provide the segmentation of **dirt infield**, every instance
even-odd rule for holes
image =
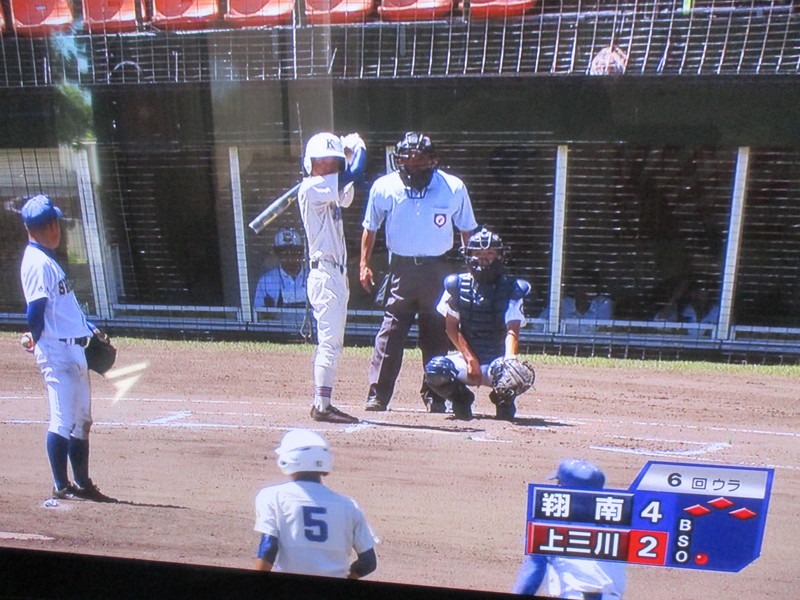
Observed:
[[[2,439],[0,514],[0,545],[232,567],[251,567],[258,537],[253,531],[253,499],[260,486],[281,481],[272,450],[288,426],[309,426],[324,432],[334,448],[335,471],[325,482],[359,501],[380,540],[378,571],[369,578],[384,581],[508,592],[521,559],[527,482],[542,482],[561,457],[586,457],[604,467],[609,487],[625,490],[648,459],[776,468],[775,480],[762,557],[738,574],[631,566],[628,598],[666,599],[793,598],[800,573],[793,546],[800,531],[800,439],[798,407],[799,370],[758,368],[678,369],[666,364],[613,361],[601,364],[531,356],[538,369],[536,388],[520,399],[518,423],[497,422],[485,391],[479,391],[474,420],[467,423],[425,413],[418,396],[420,361],[418,353],[409,353],[388,413],[364,413],[366,350],[348,349],[341,361],[334,403],[370,422],[355,426],[315,424],[308,418],[312,347],[121,340],[118,367],[129,367],[128,373],[110,380],[93,376],[95,425],[92,440],[93,477],[102,490],[124,501],[117,506],[68,501],[46,509],[50,478],[44,448],[47,412],[41,379],[30,356],[19,348],[16,335],[2,333],[0,412]],[[119,388],[132,385],[117,401]]]

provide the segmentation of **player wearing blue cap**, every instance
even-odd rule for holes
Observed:
[[[61,211],[47,196],[37,195],[27,200],[21,212],[29,240],[20,266],[21,280],[27,304],[27,318],[29,329],[24,346],[33,354],[44,378],[49,403],[50,415],[46,446],[54,482],[53,496],[60,499],[79,498],[102,502],[117,502],[101,493],[89,476],[89,433],[92,425],[90,381],[84,349],[92,335],[100,332],[88,322],[77,301],[72,284],[57,261],[54,252],[61,242]],[[74,483],[68,479],[68,462],[72,467]]]
[[[585,600],[620,600],[625,592],[626,582],[625,563],[578,558],[565,558],[557,556],[535,554],[526,556],[518,574],[516,583],[513,590],[515,594],[534,595],[539,591],[550,597]],[[605,475],[599,467],[588,461],[575,459],[566,459],[561,461],[556,471],[550,478],[557,480],[560,486],[573,489],[598,490],[603,488],[605,483]]]

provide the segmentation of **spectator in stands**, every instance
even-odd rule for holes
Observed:
[[[560,314],[560,319],[578,319],[588,321],[578,325],[578,333],[589,333],[597,329],[593,322],[599,320],[611,320],[613,317],[614,303],[611,297],[600,292],[602,288],[598,272],[585,270],[578,273],[577,282],[568,288],[561,301]],[[540,318],[549,319],[549,306],[540,314]],[[575,328],[570,328],[567,332],[576,332]]]
[[[306,283],[308,270],[303,261],[304,248],[303,242],[298,233],[292,228],[285,228],[278,231],[274,239],[273,250],[279,261],[279,265],[265,272],[258,281],[254,297],[254,308],[287,307],[306,307]]]
[[[669,299],[659,310],[654,317],[654,320],[669,321],[696,324],[716,324],[719,318],[719,305],[711,296],[707,288],[695,281],[690,283],[687,279],[682,279],[675,287]]]

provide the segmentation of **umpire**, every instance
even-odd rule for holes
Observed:
[[[437,154],[430,137],[420,132],[408,132],[396,145],[395,151],[390,157],[394,171],[377,179],[371,188],[363,222],[360,265],[360,283],[367,292],[371,292],[374,284],[370,262],[377,232],[385,220],[385,237],[390,256],[390,272],[384,304],[384,319],[377,335],[368,373],[369,387],[365,411],[387,411],[402,364],[404,348],[409,330],[416,316],[419,324],[419,342],[424,366],[432,357],[446,354],[449,346],[442,316],[435,310],[443,281],[450,271],[445,255],[454,245],[454,228],[458,230],[465,246],[470,233],[477,228],[471,201],[464,183],[458,178],[439,169]],[[429,412],[445,412],[445,400],[428,387],[423,378],[421,396]]]

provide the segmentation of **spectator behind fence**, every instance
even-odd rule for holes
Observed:
[[[303,241],[297,232],[291,228],[283,228],[278,231],[274,239],[273,251],[279,262],[278,266],[266,271],[260,278],[257,284],[254,299],[254,308],[289,307],[304,307],[306,303],[306,284],[308,272],[307,268],[303,261]]]
[[[609,320],[613,319],[614,303],[611,297],[600,292],[601,287],[599,282],[599,278],[595,272],[583,272],[579,277],[579,282],[567,288],[567,293],[562,297],[560,309],[560,319],[578,319],[588,321],[578,325],[576,329],[571,327],[567,332],[589,333],[595,331],[596,327],[593,322],[599,320]],[[549,319],[549,306],[540,313],[540,318]]]
[[[712,298],[708,289],[698,282],[690,283],[686,280],[681,280],[675,287],[667,302],[661,307],[654,317],[654,320],[678,322],[694,324],[716,324],[719,318],[719,304]]]

